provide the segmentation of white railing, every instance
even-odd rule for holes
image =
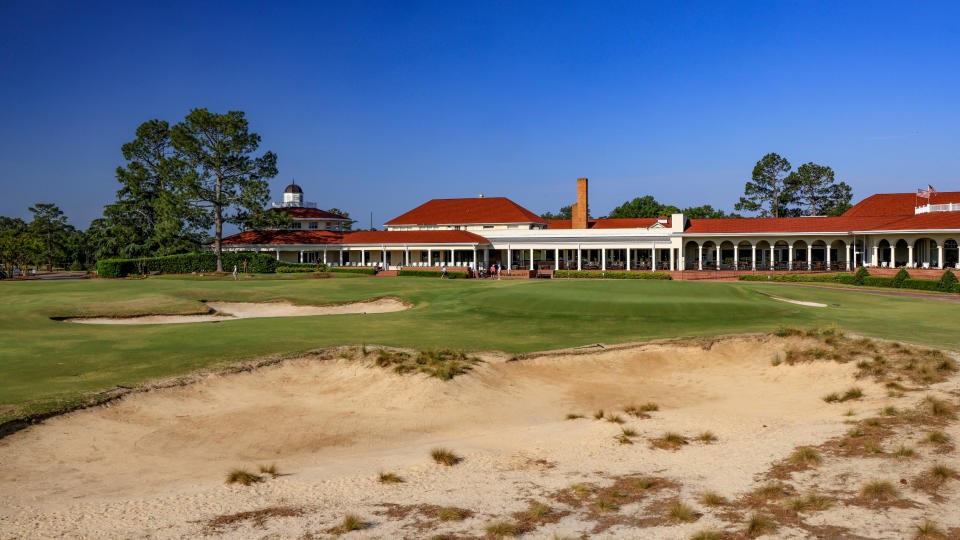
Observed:
[[[294,208],[298,207],[311,208],[316,208],[318,203],[312,202],[272,202],[272,208]]]
[[[915,208],[915,214],[919,214],[939,212],[960,212],[960,204],[954,203],[949,203],[947,204],[930,204]]]

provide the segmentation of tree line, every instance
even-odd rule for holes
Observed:
[[[734,206],[734,210],[750,212],[760,217],[839,216],[851,207],[852,190],[848,184],[837,180],[831,167],[810,162],[800,165],[794,172],[788,160],[775,153],[769,153],[759,160],[754,168],[750,179],[745,183],[744,194]],[[645,195],[625,202],[600,219],[627,218],[652,218],[681,212],[690,219],[741,218],[741,214],[715,209],[710,205],[695,206],[683,208],[658,202],[652,195]],[[572,205],[561,207],[557,213],[545,212],[540,216],[548,220],[572,218]]]

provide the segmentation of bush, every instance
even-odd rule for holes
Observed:
[[[332,266],[327,269],[328,272],[343,273],[349,273],[369,275],[376,275],[376,269],[367,267],[346,267]]]
[[[762,281],[785,282],[839,282],[841,277],[847,277],[852,278],[853,276],[849,274],[825,273],[827,274],[780,274],[742,275],[737,279],[745,281]]]
[[[856,274],[838,274],[836,280],[838,283],[852,285],[856,285]]]
[[[954,288],[958,285],[958,280],[955,274],[951,270],[946,270],[940,279],[938,283],[937,290],[944,292],[953,292]]]
[[[857,285],[864,285],[866,277],[870,277],[869,273],[865,267],[861,266],[857,270],[854,275],[852,284]]]
[[[156,272],[168,274],[182,274],[212,272],[216,271],[216,257],[214,253],[205,252],[136,259],[106,259],[97,262],[98,276],[105,278],[116,278],[123,277],[133,274]],[[248,261],[248,271],[255,273],[275,273],[278,263],[273,256],[250,252],[222,253],[223,269],[230,272],[235,264],[241,272],[244,260]]]
[[[621,272],[558,270],[552,275],[556,278],[598,279],[596,278],[613,279],[641,279],[672,280],[670,274],[663,272],[635,272],[631,271]]]
[[[874,276],[869,276],[864,278],[863,285],[873,287],[882,287],[886,288],[893,287],[892,283],[894,278]]]
[[[277,265],[277,272],[286,273],[300,272],[327,271],[327,265],[322,263],[295,263],[279,261]]]
[[[930,279],[911,279],[913,278],[904,280],[901,286],[904,288],[931,291],[938,291],[939,281]]]
[[[427,277],[440,278],[441,271],[422,270],[398,270],[398,276],[406,276]],[[447,277],[451,278],[466,278],[466,272],[452,271],[448,270]]]
[[[903,287],[905,281],[910,278],[909,272],[905,268],[901,268],[893,278],[892,278],[890,287],[899,288]]]

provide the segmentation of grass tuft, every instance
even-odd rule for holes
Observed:
[[[693,508],[688,505],[681,502],[677,501],[668,508],[668,514],[670,518],[682,522],[688,522],[695,521],[699,517],[696,513]]]
[[[688,439],[684,436],[674,432],[667,432],[661,437],[661,441],[670,445],[679,446],[688,444]]]
[[[796,448],[790,457],[790,461],[798,464],[809,465],[818,465],[822,463],[822,457],[819,451],[812,447],[805,446]]]
[[[600,409],[594,413],[593,417],[598,420],[604,418],[604,413],[603,409]]]
[[[699,494],[699,499],[702,504],[713,507],[714,506],[719,506],[728,504],[728,499],[725,497],[714,491],[705,491]]]
[[[694,533],[690,538],[690,540],[722,540],[724,537],[724,533],[715,529],[706,529]]]
[[[354,514],[346,514],[342,520],[339,529],[343,532],[358,530],[365,528],[365,524],[361,517]]]
[[[436,463],[448,466],[452,466],[458,464],[462,459],[462,458],[449,449],[443,448],[436,448],[431,451],[431,457]]]
[[[951,443],[951,437],[944,432],[939,430],[935,430],[930,432],[924,440],[929,443],[939,445],[943,445]]]
[[[607,421],[613,423],[618,424],[622,424],[626,422],[618,415],[614,415],[606,418]]]
[[[552,509],[548,506],[542,503],[538,502],[532,502],[528,510],[528,514],[533,518],[538,520],[542,519],[551,515]]]
[[[845,402],[851,400],[858,399],[863,397],[863,391],[860,387],[854,386],[845,391],[843,395],[839,399],[840,402]]]
[[[864,485],[861,490],[861,495],[866,498],[874,501],[881,502],[890,501],[898,497],[899,491],[895,485],[891,482],[883,480],[874,480]]]
[[[619,510],[619,506],[614,502],[606,498],[602,498],[597,501],[596,505],[596,509],[600,512],[615,512]]]
[[[652,478],[645,477],[637,479],[633,482],[635,487],[642,490],[646,490],[656,485],[656,480]]]
[[[762,514],[756,513],[751,515],[747,523],[745,534],[750,538],[755,538],[762,535],[775,533],[778,527],[776,523],[769,516]]]
[[[923,522],[915,526],[915,530],[914,539],[919,540],[945,540],[949,537],[939,527],[935,522],[925,518]]]
[[[708,444],[717,441],[718,437],[711,431],[708,430],[701,433],[697,436],[697,440]]]
[[[243,469],[234,469],[228,473],[226,480],[226,484],[240,484],[245,486],[249,486],[256,483],[262,482],[263,478]]]
[[[392,472],[380,472],[378,475],[378,481],[381,483],[402,483],[404,480],[396,474]]]
[[[259,466],[259,471],[261,474],[265,474],[269,475],[273,478],[277,478],[280,474],[276,465],[272,464],[268,466],[262,465]]]
[[[897,449],[890,454],[892,456],[901,459],[913,458],[917,456],[916,451],[913,449],[904,445],[900,445]]]
[[[440,521],[461,521],[467,518],[470,514],[470,512],[460,508],[452,507],[441,507],[436,512],[436,519]]]
[[[956,419],[957,416],[953,406],[945,400],[929,395],[925,397],[924,402],[928,412],[934,416],[949,419]]]
[[[625,436],[629,437],[633,437],[637,435],[636,431],[634,429],[628,428],[621,428],[622,434]]]
[[[581,419],[585,417],[581,414],[569,413],[566,416],[566,420],[570,420]]]
[[[501,520],[487,524],[485,530],[489,536],[496,538],[507,537],[514,537],[519,535],[521,531],[519,529],[516,525],[510,522]]]

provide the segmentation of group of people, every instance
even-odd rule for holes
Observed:
[[[495,262],[490,265],[489,270],[481,267],[475,273],[469,266],[466,270],[466,279],[480,279],[493,278],[500,279],[502,268],[501,262]],[[441,279],[447,278],[448,276],[446,264],[441,268]]]

